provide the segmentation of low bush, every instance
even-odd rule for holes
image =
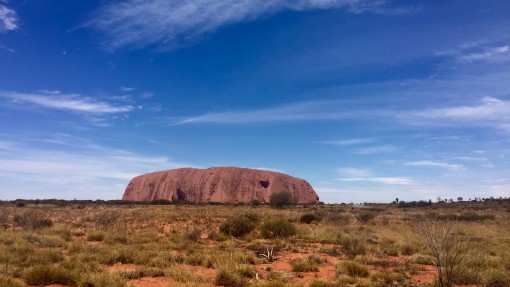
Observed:
[[[342,247],[344,253],[350,257],[354,257],[358,255],[362,255],[366,254],[367,250],[366,244],[360,236],[352,235],[343,235],[338,239],[339,243]]]
[[[275,192],[270,195],[269,201],[271,206],[276,208],[280,208],[285,206],[289,206],[297,203],[297,198],[293,196],[291,192],[285,191],[281,191],[283,192]]]
[[[346,274],[352,277],[360,277],[365,278],[369,276],[370,274],[369,269],[365,266],[354,261],[347,260],[342,262],[336,266],[337,275]]]
[[[264,238],[268,239],[281,238],[286,238],[294,235],[298,232],[294,224],[282,219],[274,219],[276,220],[271,220],[264,223],[261,228],[261,234]]]
[[[427,265],[433,265],[435,264],[435,260],[434,257],[417,253],[418,254],[413,254],[410,259],[412,263]]]
[[[311,260],[302,258],[298,259],[295,259],[291,261],[292,271],[295,272],[315,272],[319,271],[319,265],[315,262]]]
[[[39,229],[48,228],[53,226],[53,221],[47,218],[43,218],[42,214],[33,210],[28,210],[20,214],[16,214],[13,219],[14,223],[19,226],[25,229],[29,229],[34,230]]]
[[[195,228],[190,231],[189,231],[185,234],[185,238],[187,241],[196,242],[200,240],[201,233],[200,229]]]
[[[94,241],[96,242],[103,241],[105,237],[105,233],[101,231],[91,231],[87,236],[86,240],[89,241]]]
[[[65,269],[61,267],[57,267],[48,265],[41,265],[30,268],[25,274],[24,277],[25,282],[29,285],[43,286],[53,284],[60,284],[64,285],[75,286],[77,282],[76,276]]]
[[[119,275],[114,273],[100,273],[94,274],[86,277],[79,282],[78,287],[127,287],[132,285],[128,285],[126,280]]]
[[[331,287],[344,286],[342,285],[341,285],[336,282],[332,282],[315,279],[307,286],[312,287]]]
[[[214,284],[217,286],[234,287],[244,287],[248,285],[248,280],[243,277],[240,275],[230,270],[224,269],[220,269],[217,273],[214,280]]]
[[[368,211],[370,212],[361,212],[356,214],[356,218],[359,222],[363,224],[367,224],[370,221],[376,217],[377,213],[372,212]]]
[[[317,222],[321,221],[321,217],[318,216],[312,213],[306,213],[301,216],[299,220],[300,223],[309,224],[314,223],[312,222]]]
[[[230,235],[235,237],[239,237],[244,235],[250,232],[255,229],[255,223],[251,219],[244,215],[228,218],[220,227],[220,231],[225,234]]]

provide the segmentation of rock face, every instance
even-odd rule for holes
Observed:
[[[319,203],[319,198],[312,187],[307,181],[284,174],[276,172],[234,167],[215,167],[206,169],[184,168],[156,172],[138,176],[132,179],[126,188],[123,199],[127,201],[182,200],[193,202],[215,202],[228,203],[243,202],[247,203],[255,200],[268,203],[270,195],[274,192],[288,191],[297,198],[299,203]]]

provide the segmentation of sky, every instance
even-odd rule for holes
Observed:
[[[0,0],[0,200],[49,198],[68,199],[120,199],[130,179],[144,173],[182,167],[236,166],[277,171],[308,180],[324,203],[383,202],[459,198],[510,197],[510,2],[506,0],[424,1],[398,0],[235,0],[92,0],[86,1],[28,0]]]

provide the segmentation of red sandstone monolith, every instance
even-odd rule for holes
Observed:
[[[294,195],[299,203],[319,203],[319,197],[307,181],[277,172],[235,167],[214,167],[209,169],[184,168],[162,171],[141,175],[132,179],[126,188],[123,199],[127,201],[184,200],[192,202],[209,202],[230,203],[241,202],[248,203],[254,201],[265,203],[269,202],[269,198],[272,193],[286,191]]]

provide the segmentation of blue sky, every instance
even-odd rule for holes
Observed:
[[[275,170],[308,180],[324,202],[388,202],[395,199],[416,200],[510,196],[510,6],[510,2],[503,0],[458,1],[310,0],[283,1],[227,0],[154,0],[28,1],[0,0],[0,199],[33,198],[94,199],[119,199],[131,178],[142,173],[180,167],[237,166]]]

